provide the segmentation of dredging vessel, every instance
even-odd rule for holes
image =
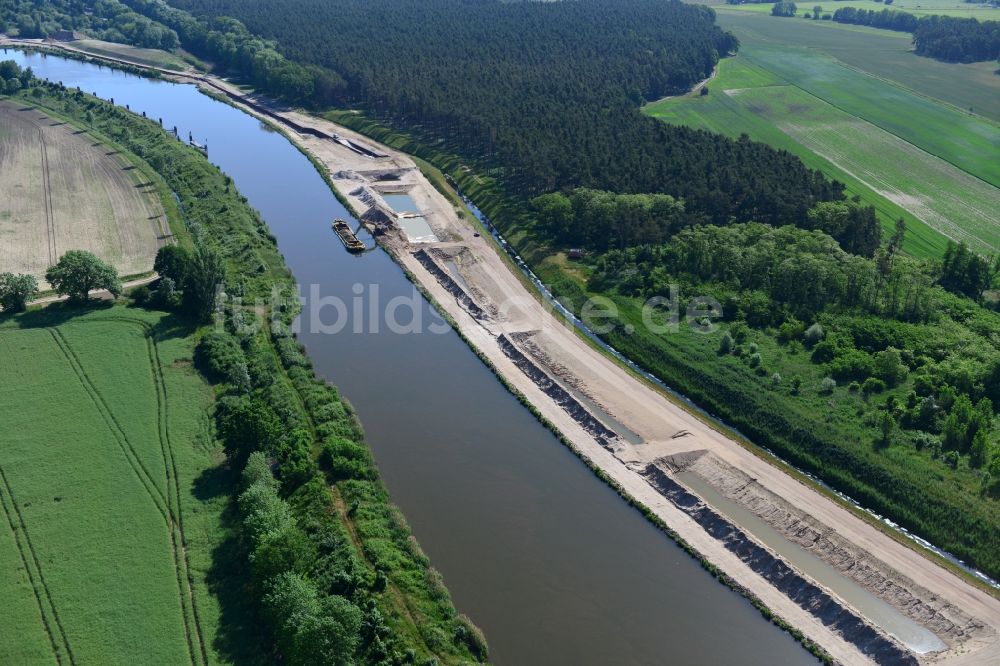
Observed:
[[[332,225],[334,230],[348,251],[354,253],[358,253],[364,251],[367,247],[359,240],[351,229],[347,222],[341,219],[336,219]]]

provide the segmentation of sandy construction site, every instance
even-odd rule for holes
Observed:
[[[169,232],[157,192],[143,180],[137,169],[87,134],[38,110],[8,100],[0,104],[0,195],[0,271],[34,274],[45,290],[44,273],[66,251],[72,249],[88,250],[116,267],[122,276],[150,272],[157,249]]]
[[[828,652],[835,661],[846,664],[1000,664],[1000,599],[971,584],[919,551],[888,536],[813,486],[788,473],[692,413],[591,346],[536,297],[508,265],[495,242],[432,186],[410,158],[346,129],[302,113],[276,110],[217,79],[197,75],[184,77],[228,95],[233,103],[275,124],[320,163],[332,183],[378,240],[450,316],[468,340],[507,382],[526,397],[583,459],[615,481],[623,491],[657,515],[675,534],[743,589]]]

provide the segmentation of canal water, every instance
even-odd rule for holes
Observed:
[[[383,477],[433,564],[441,571],[458,607],[483,629],[491,646],[491,660],[498,664],[738,664],[742,666],[815,663],[815,659],[736,594],[719,584],[682,550],[625,503],[546,430],[502,386],[453,331],[448,330],[391,259],[381,249],[358,256],[348,254],[329,228],[332,218],[349,216],[305,157],[283,137],[242,112],[198,93],[194,87],[145,79],[75,61],[11,51],[1,56],[32,67],[37,75],[110,98],[208,144],[210,160],[221,167],[266,220],[306,297],[300,337],[320,374],[337,384],[359,412]],[[424,333],[395,333],[380,314],[392,300],[398,321],[420,320]],[[319,323],[338,333],[315,331]],[[336,298],[347,306],[341,309],[330,303]]]

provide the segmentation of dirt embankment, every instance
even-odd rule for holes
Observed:
[[[748,509],[791,541],[797,544],[932,632],[950,643],[961,643],[991,636],[996,632],[953,604],[933,594],[909,578],[892,569],[874,555],[861,549],[815,518],[758,484],[755,479],[707,452],[701,451],[687,455],[666,457],[655,464],[676,471],[693,472],[710,484],[723,495]]]
[[[644,473],[647,479],[665,497],[699,524],[725,547],[800,606],[839,634],[878,664],[917,665],[918,661],[909,651],[876,629],[758,543],[724,517],[710,508],[696,496],[675,481],[658,465],[648,465]]]

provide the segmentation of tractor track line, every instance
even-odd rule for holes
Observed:
[[[70,663],[75,666],[76,662],[67,635],[60,619],[49,588],[44,578],[38,556],[32,544],[24,518],[17,503],[4,470],[0,466],[0,480],[4,492],[0,492],[0,500],[15,538],[15,542],[36,597],[42,617],[43,624],[52,644],[55,657],[59,664],[63,663],[61,655],[53,633],[47,619],[44,607],[38,587],[44,590],[44,595],[57,628]],[[38,578],[36,583],[19,537],[19,533],[23,535],[25,544],[33,562]],[[10,499],[10,503],[20,525],[19,532],[5,500],[4,495]]]
[[[157,403],[158,433],[164,464],[168,496],[168,507],[173,504],[176,508],[171,510],[171,539],[173,544],[178,586],[181,597],[181,603],[187,640],[192,664],[197,664],[188,618],[189,606],[202,662],[206,666],[208,662],[207,653],[194,594],[194,581],[187,555],[187,546],[183,528],[180,491],[175,457],[170,441],[169,431],[167,391],[158,349],[151,330],[147,328],[145,332]],[[182,576],[186,582],[186,590],[182,581]],[[180,545],[178,548],[177,539],[180,535]]]
[[[193,665],[198,663],[190,632],[185,596],[190,600],[191,613],[202,661],[206,666],[209,662],[194,590],[195,582],[187,556],[187,545],[180,502],[181,498],[176,462],[169,435],[167,391],[158,349],[153,334],[153,326],[141,319],[128,317],[100,317],[90,320],[132,324],[142,330],[146,339],[157,403],[158,429],[167,485],[167,524],[170,531],[175,568],[190,657]],[[79,360],[60,331],[59,334],[67,348],[79,365]],[[128,440],[119,424],[115,421],[124,439]],[[109,406],[104,403],[109,415],[114,419]],[[103,402],[95,386],[94,391]],[[185,579],[187,583],[186,595],[184,585]],[[177,540],[178,533],[180,537],[179,547]]]
[[[43,194],[46,222],[47,249],[49,258],[49,265],[55,264],[57,253],[55,237],[55,231],[53,207],[52,200],[49,162],[43,128],[38,128],[42,167],[42,174]]]
[[[170,520],[166,506],[166,501],[142,463],[134,449],[117,422],[108,410],[107,406],[86,375],[77,358],[60,332],[55,328],[48,328],[50,333],[69,362],[71,367],[108,427],[133,471],[160,513],[169,524]]]

